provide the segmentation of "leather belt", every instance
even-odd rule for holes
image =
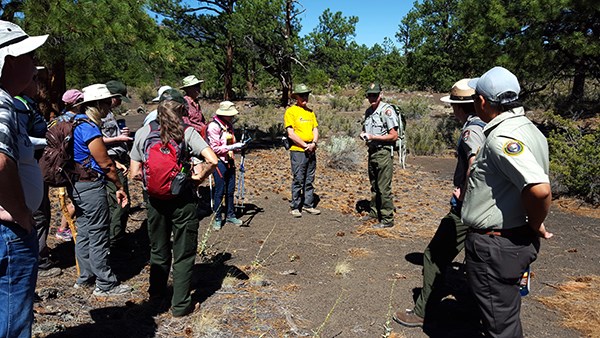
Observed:
[[[469,232],[485,235],[503,237],[527,236],[530,236],[534,234],[532,229],[527,226],[521,226],[521,227],[505,229],[485,229],[469,228]]]

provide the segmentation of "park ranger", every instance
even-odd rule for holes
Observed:
[[[485,335],[491,337],[523,337],[520,319],[520,305],[519,282],[523,272],[537,257],[540,246],[540,238],[552,238],[552,233],[547,232],[543,223],[549,211],[552,196],[549,181],[549,158],[547,140],[531,121],[525,117],[522,105],[518,102],[520,87],[516,76],[503,67],[494,67],[479,78],[469,81],[469,86],[475,90],[474,103],[478,116],[487,124],[484,130],[486,140],[476,159],[469,176],[466,195],[462,210],[462,222],[470,228],[465,244],[467,277],[482,316]]]
[[[365,113],[363,130],[359,136],[368,144],[368,170],[371,187],[371,193],[370,210],[367,218],[377,219],[379,223],[375,224],[373,228],[388,228],[394,225],[393,213],[394,209],[391,186],[393,174],[393,147],[398,137],[398,131],[399,123],[397,114],[392,106],[381,101],[382,97],[382,91],[379,83],[371,83],[365,93],[370,104]]]
[[[441,98],[442,102],[450,104],[455,117],[463,126],[456,150],[457,160],[453,181],[454,188],[450,201],[450,211],[441,221],[434,236],[424,251],[423,268],[423,286],[415,304],[414,310],[401,310],[395,313],[394,320],[403,325],[410,327],[422,326],[426,315],[442,299],[439,289],[446,271],[454,259],[463,249],[468,228],[460,220],[462,203],[466,189],[466,179],[469,174],[469,169],[485,139],[483,132],[484,122],[476,115],[472,96],[476,92],[468,86],[469,79],[462,79],[454,84],[449,95]]]

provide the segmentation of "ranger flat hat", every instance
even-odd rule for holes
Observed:
[[[471,79],[461,79],[453,85],[451,89],[450,94],[441,98],[440,101],[445,103],[458,104],[473,103],[472,95],[475,94],[475,90],[473,88],[469,87],[468,83]]]

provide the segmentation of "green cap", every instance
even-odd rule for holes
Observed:
[[[381,86],[379,83],[375,82],[369,85],[366,92],[368,94],[378,94],[382,91]]]
[[[305,84],[301,83],[296,85],[295,86],[293,91],[292,94],[299,94],[310,93],[311,91]]]
[[[160,97],[159,102],[166,101],[166,100],[175,101],[182,104],[187,105],[187,103],[185,99],[179,90],[175,89],[167,89],[162,93]]]
[[[127,88],[122,82],[114,80],[113,80],[106,82],[106,87],[107,87],[111,94],[118,94],[120,95],[120,99],[125,102],[131,102],[129,98],[127,96]]]

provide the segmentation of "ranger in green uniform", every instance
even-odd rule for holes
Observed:
[[[433,306],[439,302],[442,295],[438,292],[443,280],[444,274],[454,259],[463,249],[468,228],[461,221],[461,207],[465,191],[466,179],[469,174],[469,168],[485,139],[483,132],[484,122],[476,114],[472,97],[475,91],[468,86],[469,79],[462,79],[453,85],[449,96],[442,97],[440,101],[451,104],[455,118],[464,125],[456,149],[457,163],[453,180],[454,190],[450,202],[450,211],[441,221],[435,234],[424,252],[423,271],[423,286],[415,304],[414,310],[400,310],[394,314],[394,320],[403,325],[410,327],[422,326],[426,315]]]
[[[552,238],[552,233],[547,232],[543,223],[547,215],[551,202],[551,191],[549,181],[549,158],[546,138],[524,114],[524,109],[518,101],[520,89],[517,77],[503,67],[494,67],[479,78],[470,81],[469,86],[475,89],[474,102],[478,116],[487,124],[484,130],[486,140],[476,159],[469,176],[466,195],[462,210],[462,222],[470,228],[465,244],[467,277],[481,313],[486,337],[524,337],[520,320],[520,305],[519,282],[523,272],[537,257],[540,246],[540,237],[547,239]]]
[[[368,144],[368,168],[369,178],[371,185],[371,197],[369,217],[380,221],[372,227],[376,228],[388,228],[394,226],[394,221],[393,214],[394,210],[391,185],[393,174],[393,146],[398,138],[398,130],[399,124],[398,117],[393,107],[386,103],[380,101],[382,97],[380,84],[376,83],[371,83],[366,93],[370,106],[365,113],[363,132],[359,135]]]

